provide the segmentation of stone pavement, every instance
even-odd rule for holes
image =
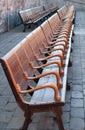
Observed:
[[[73,37],[74,43],[72,43],[73,49],[73,51],[71,55],[71,59],[73,64],[72,67],[69,68],[68,77],[69,82],[71,86],[71,90],[69,91],[67,91],[66,98],[66,104],[63,108],[63,121],[66,129],[69,130],[85,130],[85,12],[81,11],[77,11],[76,14],[76,19],[75,26],[74,30],[75,36]],[[16,103],[8,83],[1,67],[0,65],[0,130],[19,130],[20,126],[21,127],[24,120],[23,112],[20,110]],[[0,57],[4,55],[6,53],[23,39],[26,35],[32,31],[31,29],[25,33],[22,32],[22,26],[20,26],[11,31],[0,35]],[[38,113],[33,115],[32,119],[32,123],[30,123],[28,130],[58,130],[57,125],[55,119],[55,115],[52,114],[54,113],[48,112],[50,113],[46,112],[41,113]],[[30,96],[29,95],[28,100],[30,100]]]

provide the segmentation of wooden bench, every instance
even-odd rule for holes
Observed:
[[[3,68],[10,85],[11,88],[15,97],[17,103],[22,110],[23,110],[25,118],[25,121],[23,125],[22,130],[27,130],[28,125],[31,121],[31,117],[33,113],[46,111],[52,111],[56,116],[57,121],[59,129],[60,130],[64,130],[64,128],[61,117],[62,115],[62,106],[65,105],[65,99],[67,84],[67,74],[70,56],[71,48],[71,42],[72,32],[73,28],[72,23],[70,20],[66,23],[62,23],[62,22],[57,25],[55,31],[51,27],[55,25],[53,23],[50,27],[50,23],[51,24],[50,19],[44,23],[30,34],[2,58],[1,57],[0,62]],[[27,100],[27,95],[30,94],[31,98],[29,102]],[[57,31],[58,28],[58,33]]]
[[[74,22],[72,23],[74,23],[75,18],[74,20],[75,16],[74,18],[75,12],[75,7],[73,5],[69,6],[65,6],[67,5],[64,6],[58,10],[57,11],[58,14],[60,19],[64,20],[63,21],[67,20],[67,18],[68,18],[72,19],[70,20]],[[73,12],[73,13],[72,14],[72,12]]]
[[[36,7],[29,9],[19,11],[19,15],[23,24],[24,24],[24,30],[23,31],[27,30],[26,29],[26,27],[30,26],[32,24],[38,24],[38,20],[39,21],[43,20],[49,17],[51,13],[53,13],[56,9],[57,11],[57,7],[55,6],[52,7],[51,5],[48,9],[47,6],[38,6],[40,7]]]

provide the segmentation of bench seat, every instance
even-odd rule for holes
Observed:
[[[28,103],[31,105],[35,104],[38,105],[43,104],[47,104],[47,103],[51,105],[55,103],[57,106],[58,102],[60,106],[60,103],[62,107],[65,103],[65,97],[66,93],[65,95],[66,91],[67,81],[68,67],[70,55],[71,47],[71,38],[69,42],[69,47],[66,57],[65,63],[64,74],[64,78],[62,75],[61,81],[63,85],[61,89],[59,91],[59,96],[61,97],[61,101],[57,102],[59,101],[55,102],[54,97],[54,92],[52,88],[46,88],[41,90],[35,91],[32,97],[30,102]],[[56,79],[57,78],[53,75],[48,75],[50,76],[43,77],[39,80],[38,85],[42,85],[44,82],[44,84],[48,82],[48,83],[52,83],[57,84]],[[59,68],[56,67],[56,65],[51,65],[48,67],[44,68],[43,72],[47,72],[51,70],[55,71],[59,71]],[[54,61],[55,59],[56,61],[56,58],[53,58]],[[50,60],[47,61],[49,61],[52,60],[51,58]],[[73,27],[72,28],[73,30]]]

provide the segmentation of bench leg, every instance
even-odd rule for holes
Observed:
[[[75,35],[74,30],[72,34],[74,37]]]
[[[68,79],[67,82],[67,87],[66,88],[68,92],[70,89],[70,84],[68,83]]]
[[[58,107],[55,111],[56,117],[57,121],[56,119],[58,126],[59,130],[65,130],[63,125],[62,116],[61,118],[62,114],[62,111],[60,106],[59,109]]]
[[[71,39],[71,43],[75,42],[74,41],[72,37]]]
[[[26,31],[26,25],[24,25],[23,33],[24,32]]]
[[[31,28],[31,24],[27,24],[29,25],[24,25],[23,33],[24,32],[26,32],[26,28]]]
[[[26,115],[25,120],[23,126],[21,130],[27,130],[28,126],[32,120],[31,119],[30,115],[28,113],[27,116]]]
[[[75,23],[75,17],[72,22],[74,25]]]
[[[69,58],[69,62],[68,67],[72,67],[72,62]]]
[[[71,46],[71,54],[73,52],[73,48]]]

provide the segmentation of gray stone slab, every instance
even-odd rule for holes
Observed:
[[[10,112],[15,111],[17,107],[18,107],[16,103],[9,103],[5,106],[5,110]]]
[[[84,113],[85,111],[85,95],[84,97]]]
[[[66,103],[63,108],[63,111],[66,112],[70,112],[70,103]]]
[[[70,130],[70,123],[64,123],[64,126],[65,130]]]
[[[42,114],[40,113],[36,113],[38,114],[33,114],[32,119],[33,124],[34,123],[38,123],[39,122],[41,117],[42,117]]]
[[[74,77],[73,75],[73,83],[72,81],[73,85],[78,85],[76,84],[81,85],[82,85],[82,80],[77,79],[75,80],[76,75],[78,77],[77,73]]]
[[[84,130],[84,120],[79,118],[71,118],[70,125],[70,130]]]
[[[0,117],[0,122],[9,123],[13,116],[14,112],[10,112],[5,111],[1,112]]]
[[[6,129],[8,124],[9,123],[2,122],[0,122],[0,130],[8,130]]]
[[[53,129],[54,130],[59,130],[58,127],[57,123],[55,122]]]
[[[84,118],[84,108],[79,108],[75,107],[77,108],[72,107],[71,110],[71,116],[75,118]]]
[[[72,91],[72,98],[83,98],[83,93],[79,91]]]
[[[72,85],[72,90],[75,91],[82,91],[83,90],[82,85]]]
[[[84,97],[85,95],[85,89],[84,87],[83,91]]]
[[[64,112],[62,116],[62,117],[64,123],[69,123],[70,121],[70,112]]]
[[[38,130],[39,128],[37,127],[39,127],[37,123],[31,123],[28,128],[27,130]]]
[[[13,129],[17,130],[21,128],[23,124],[24,118],[23,117],[21,118],[13,117],[8,124],[7,129]]]
[[[67,103],[71,102],[71,91],[72,90],[66,92],[66,101]]]
[[[84,107],[83,100],[81,99],[76,99],[72,98],[71,103],[71,107]]]
[[[85,84],[83,84],[83,89],[85,89]]]

